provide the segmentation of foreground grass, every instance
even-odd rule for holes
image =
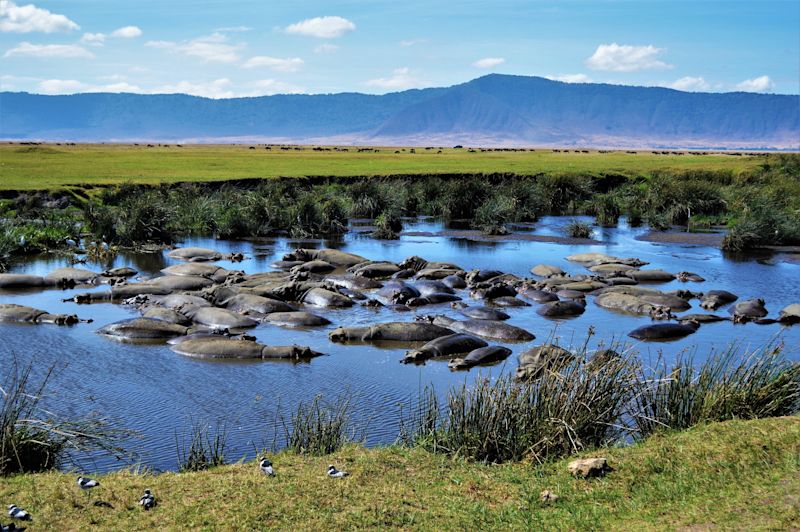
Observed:
[[[617,173],[631,176],[671,170],[678,172],[730,170],[735,173],[755,170],[763,161],[763,157],[735,156],[720,154],[698,155],[654,155],[647,149],[633,154],[622,152],[556,153],[549,149],[519,152],[491,151],[471,153],[466,149],[432,149],[416,148],[413,154],[409,148],[376,148],[380,151],[359,153],[352,146],[346,151],[314,151],[309,145],[298,150],[282,150],[274,145],[267,151],[262,145],[252,150],[246,145],[192,145],[149,148],[145,145],[56,145],[22,146],[18,144],[2,144],[0,148],[0,190],[49,190],[67,187],[130,183],[139,184],[156,184],[193,181],[206,182],[256,178],[325,176],[338,177],[365,176],[506,173],[520,175],[535,175],[541,173],[577,173],[586,174]]]
[[[273,458],[278,476],[266,479],[254,463],[235,464],[197,473],[142,475],[121,472],[98,477],[103,485],[88,498],[75,486],[75,475],[54,473],[15,476],[0,482],[0,502],[15,503],[31,511],[35,519],[28,530],[77,529],[92,524],[107,529],[266,529],[414,528],[419,529],[645,529],[696,526],[729,529],[790,529],[800,526],[800,417],[784,417],[743,422],[733,421],[696,427],[683,432],[653,436],[640,445],[589,453],[584,456],[606,455],[615,471],[602,480],[575,480],[565,471],[568,459],[540,466],[522,463],[489,466],[443,457],[420,450],[397,447],[366,449],[354,445],[327,457],[303,457],[283,452]],[[136,504],[144,488],[151,488],[159,499],[159,507],[146,514]],[[323,474],[329,462],[349,471],[351,476],[342,480],[329,479]],[[561,497],[554,503],[542,503],[538,496],[546,488]],[[114,509],[92,506],[87,501],[102,500],[111,503]]]

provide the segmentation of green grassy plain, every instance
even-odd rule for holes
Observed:
[[[401,148],[377,148],[379,152],[357,152],[354,146],[346,151],[314,151],[311,146],[287,150],[274,146],[267,150],[261,145],[251,150],[248,145],[192,145],[149,148],[145,145],[38,145],[2,144],[0,148],[0,190],[49,190],[67,187],[131,183],[136,184],[153,184],[195,181],[203,182],[259,178],[327,176],[338,177],[363,176],[506,173],[520,175],[533,175],[541,173],[561,173],[647,175],[654,171],[731,171],[735,173],[753,170],[763,162],[763,157],[738,156],[716,153],[705,155],[654,155],[648,150],[640,150],[635,154],[623,152],[556,153],[549,149],[519,152],[503,151],[470,152],[466,149],[427,150],[416,147],[416,154]]]
[[[0,501],[16,504],[30,511],[34,519],[28,530],[83,529],[91,525],[117,530],[165,529],[242,530],[282,529],[305,530],[339,530],[352,528],[501,530],[650,530],[655,529],[788,530],[800,527],[800,417],[788,417],[710,424],[675,433],[661,434],[633,446],[586,453],[582,456],[606,456],[614,471],[603,479],[576,480],[566,470],[567,459],[542,465],[527,463],[489,465],[448,458],[418,449],[395,447],[368,449],[353,445],[326,457],[305,457],[284,452],[273,457],[278,476],[266,479],[252,461],[195,473],[134,474],[126,471],[100,476],[101,487],[87,496],[75,486],[75,475],[56,472],[20,475],[0,481]],[[160,504],[147,514],[136,504],[144,488],[152,489]],[[330,479],[323,474],[329,462],[351,473],[346,479]],[[552,503],[540,502],[540,492],[547,488],[560,497]],[[99,500],[109,502],[114,508],[96,507],[89,502]]]

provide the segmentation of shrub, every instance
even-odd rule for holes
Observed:
[[[591,210],[595,215],[597,224],[604,227],[615,227],[618,223],[621,213],[621,209],[617,197],[612,194],[598,194],[592,201],[590,206]]]
[[[391,212],[384,211],[375,221],[376,230],[371,234],[375,238],[387,240],[395,240],[399,239],[399,234],[402,230],[402,222],[399,217]]]
[[[176,445],[178,456],[179,471],[184,472],[205,470],[225,464],[225,450],[227,443],[227,432],[224,425],[217,424],[213,432],[207,424],[199,422],[192,422],[188,442],[184,434],[183,442],[179,442],[176,431]]]
[[[574,238],[588,239],[592,238],[593,234],[593,230],[589,224],[578,220],[573,220],[565,227],[565,232],[569,237]]]
[[[350,422],[350,398],[341,398],[332,405],[327,405],[322,402],[321,396],[317,395],[309,405],[300,403],[296,411],[291,417],[291,427],[284,426],[286,438],[286,445],[289,449],[298,454],[323,455],[332,453],[339,449],[350,440],[348,433]]]
[[[497,232],[501,228],[507,223],[514,220],[516,215],[516,202],[512,197],[501,194],[495,194],[478,208],[475,214],[474,225],[482,229],[487,232],[493,231]]]

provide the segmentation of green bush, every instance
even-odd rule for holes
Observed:
[[[565,231],[566,235],[572,238],[589,239],[593,237],[593,231],[590,225],[584,222],[577,220],[573,220],[566,226]]]

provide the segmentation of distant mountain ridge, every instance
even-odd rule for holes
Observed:
[[[542,78],[493,74],[451,87],[411,90],[381,95],[350,93],[315,95],[283,95],[215,100],[179,94],[159,95],[97,93],[56,96],[0,92],[0,138],[10,140],[95,141],[252,142],[280,142],[436,145],[457,143],[477,145],[565,145],[607,147],[707,147],[800,149],[800,96],[745,93],[688,93],[665,88],[596,84],[568,84]]]

